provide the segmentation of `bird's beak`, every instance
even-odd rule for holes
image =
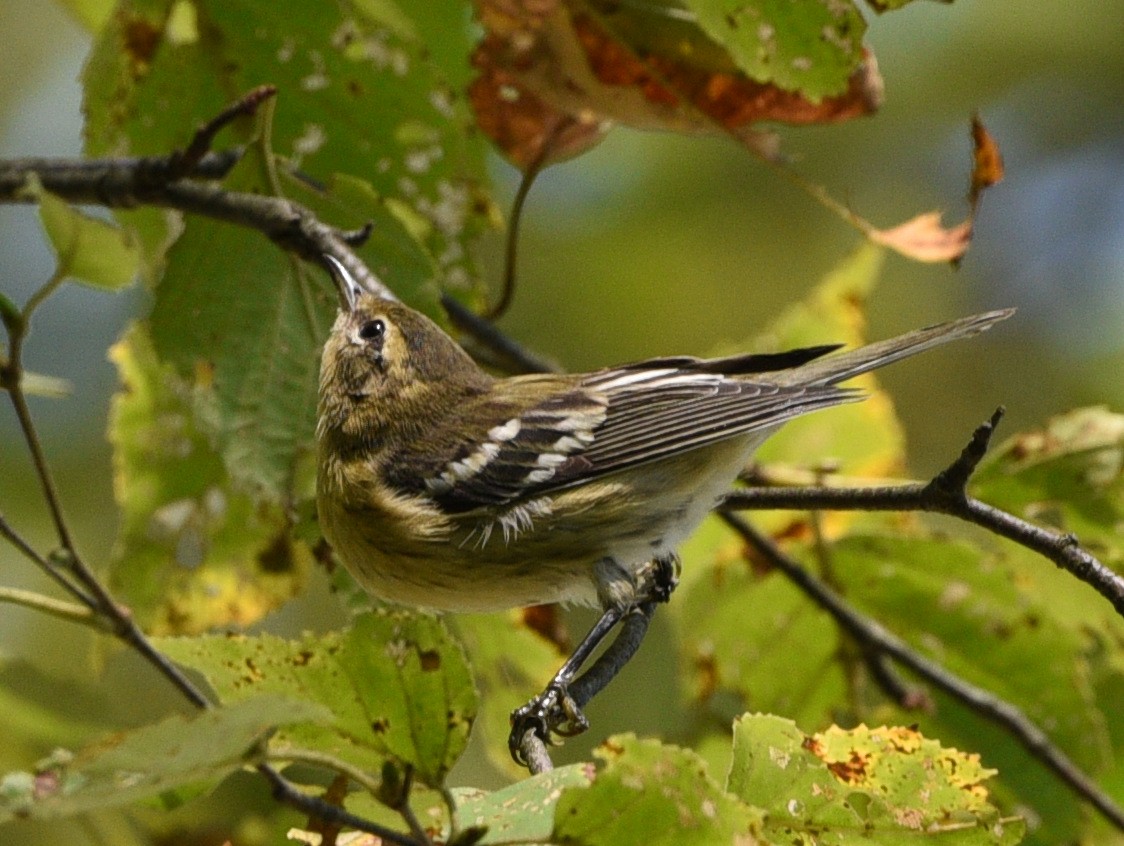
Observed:
[[[332,255],[324,254],[323,258],[326,266],[337,288],[339,295],[341,309],[350,312],[354,310],[357,301],[363,289],[344,265]]]

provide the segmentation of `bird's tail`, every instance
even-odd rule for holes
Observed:
[[[909,332],[897,337],[877,342],[855,349],[815,359],[800,366],[773,374],[773,381],[785,384],[818,385],[834,385],[858,375],[942,344],[981,333],[1014,313],[1015,309],[1004,309],[979,314]]]

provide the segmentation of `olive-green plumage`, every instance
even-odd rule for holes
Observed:
[[[318,505],[323,531],[348,569],[369,592],[392,602],[451,611],[480,611],[567,600],[623,609],[636,600],[636,574],[652,559],[669,557],[726,491],[759,443],[786,421],[803,413],[862,398],[835,383],[939,344],[983,331],[1011,312],[1001,311],[966,318],[844,353],[821,347],[769,356],[746,355],[722,359],[663,358],[585,374],[493,378],[481,370],[434,322],[399,303],[357,292],[338,277],[346,300],[323,351],[320,380]]]

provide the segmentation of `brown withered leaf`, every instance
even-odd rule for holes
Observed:
[[[972,119],[971,132],[973,143],[973,165],[969,193],[970,206],[974,214],[984,191],[1002,180],[1005,174],[1004,163],[997,143],[984,126],[977,113]]]
[[[585,0],[476,0],[477,15],[489,32],[474,52],[473,63],[481,73],[470,88],[470,98],[481,128],[510,160],[525,170],[533,162],[549,162],[579,154],[599,142],[613,121],[640,128],[699,133],[727,133],[769,155],[753,125],[765,121],[795,124],[838,122],[875,111],[882,99],[882,81],[872,54],[866,52],[843,94],[814,101],[796,92],[753,80],[739,70],[725,48],[709,39],[694,22],[670,17],[654,31],[634,25],[637,11],[626,5],[596,3]]]
[[[872,112],[881,103],[882,83],[872,54],[864,50],[864,59],[849,81],[848,88],[843,94],[813,102],[799,93],[752,80],[737,69],[728,58],[717,67],[694,64],[682,56],[640,51],[616,37],[618,33],[606,30],[594,16],[576,12],[572,17],[572,24],[595,76],[603,85],[638,87],[658,115],[661,108],[678,108],[685,101],[722,128],[736,130],[754,122],[769,121],[798,125],[838,122]],[[701,120],[697,128],[706,130],[708,121]]]
[[[978,116],[973,116],[971,128],[973,147],[973,163],[968,193],[969,213],[964,221],[950,228],[942,227],[940,212],[928,212],[917,216],[891,229],[884,230],[872,229],[867,233],[871,240],[916,260],[931,263],[947,261],[957,266],[970,246],[975,219],[984,190],[1003,180],[1004,168],[999,147]]]
[[[479,72],[468,88],[468,96],[479,126],[515,166],[526,172],[579,155],[599,143],[611,126],[611,122],[597,117],[594,113],[586,111],[574,114],[555,107],[520,82],[518,75],[496,63],[494,59],[503,52],[503,45],[495,43],[499,37],[489,34],[474,53],[473,63]]]
[[[958,261],[968,249],[972,234],[972,222],[970,218],[951,228],[946,228],[941,224],[941,212],[932,211],[921,214],[893,228],[882,230],[874,229],[868,233],[871,240],[916,260],[931,263],[946,261]]]

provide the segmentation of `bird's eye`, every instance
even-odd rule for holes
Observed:
[[[370,341],[380,339],[384,336],[386,327],[384,321],[380,319],[376,319],[365,322],[360,328],[358,336],[364,340]]]

